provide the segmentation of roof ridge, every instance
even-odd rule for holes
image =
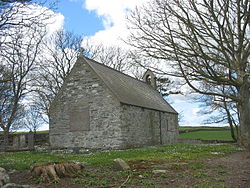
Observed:
[[[115,71],[126,76],[131,78],[135,80],[143,83],[147,85],[149,85],[147,83],[142,80],[139,79],[131,76],[116,69],[106,65],[102,63],[100,63],[93,59],[88,58],[90,57],[82,56],[85,58],[91,61],[92,61],[97,64],[107,68]]]

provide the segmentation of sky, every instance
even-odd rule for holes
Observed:
[[[126,27],[126,13],[134,8],[143,4],[149,0],[60,0],[58,6],[57,12],[57,16],[56,20],[50,30],[55,30],[59,28],[63,28],[76,34],[81,35],[87,38],[92,40],[94,42],[101,43],[105,45],[116,45],[123,46],[125,45],[121,39],[125,39],[129,32]],[[167,99],[174,108],[183,116],[180,125],[183,126],[200,126],[207,116],[203,115],[199,113],[200,109],[199,103],[195,103],[191,101],[188,97],[180,95],[175,95]]]
[[[102,19],[93,11],[87,10],[85,7],[84,1],[76,0],[75,1],[71,0],[61,0],[58,5],[58,10],[56,11],[60,13],[63,15],[64,19],[63,26],[65,30],[71,31],[77,34],[85,36],[90,36],[94,35],[97,31],[105,29],[102,23]]]

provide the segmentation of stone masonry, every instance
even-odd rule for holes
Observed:
[[[143,108],[129,105],[122,105],[122,117],[121,115],[122,122],[122,132],[123,142],[126,143],[126,148],[137,147],[147,145],[151,146],[153,145],[168,144],[175,143],[178,136],[177,127],[176,128],[177,122],[177,115]]]

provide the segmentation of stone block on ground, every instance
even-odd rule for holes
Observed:
[[[13,183],[9,183],[0,188],[43,188],[45,187],[37,186],[23,185],[21,185]]]
[[[130,170],[130,167],[123,159],[117,158],[118,159],[114,159],[114,161],[118,166],[120,168],[123,170]]]
[[[155,174],[163,174],[167,172],[167,170],[153,170],[152,173]]]
[[[2,188],[31,188],[31,186],[27,185],[20,185],[13,183],[7,183],[9,184],[5,184]]]
[[[5,169],[0,167],[0,187],[1,187],[6,184],[9,183],[9,176],[6,171]]]

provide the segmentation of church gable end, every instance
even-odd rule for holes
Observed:
[[[74,147],[97,148],[106,148],[115,147],[121,143],[119,143],[120,133],[120,109],[119,111],[120,104],[113,95],[88,64],[84,63],[80,57],[76,63],[70,74],[65,81],[50,110],[50,143],[53,148],[64,147]]]

